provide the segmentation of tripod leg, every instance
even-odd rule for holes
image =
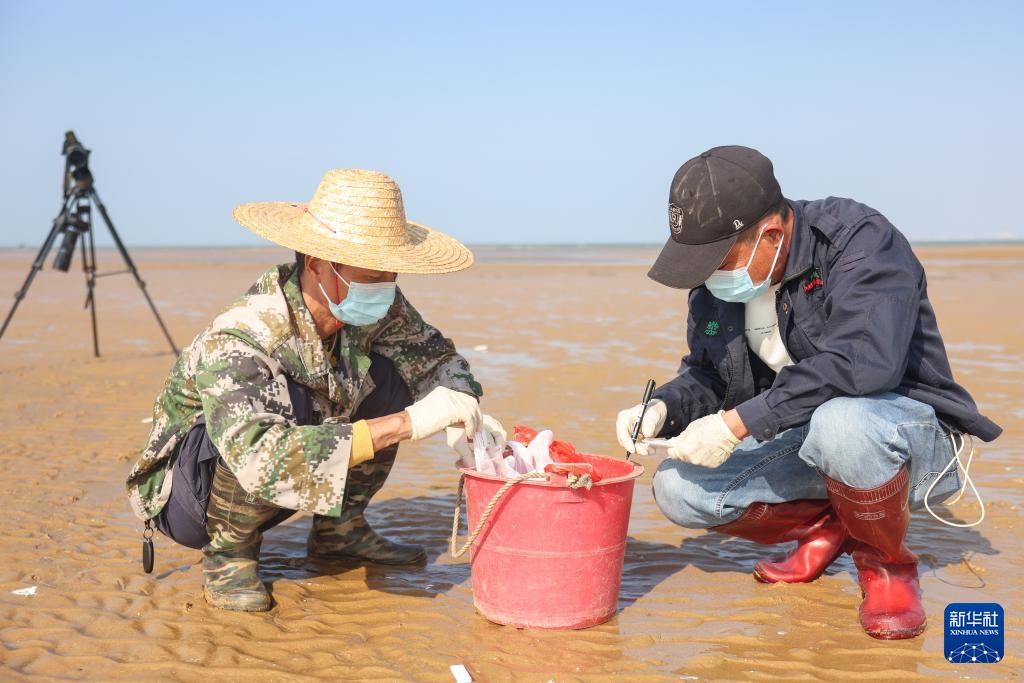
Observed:
[[[15,293],[15,303],[5,319],[0,331],[1,339],[21,301],[25,296],[29,287],[40,269],[57,236],[63,229],[68,208],[68,201],[66,197],[62,210],[54,220],[50,232],[38,253],[30,269],[29,273],[20,290]]]
[[[100,357],[98,342],[98,332],[95,305],[94,289],[95,285],[95,254],[92,229],[90,224],[90,229],[86,232],[82,249],[83,268],[86,277],[87,287],[86,307],[90,308],[94,348],[94,357]]]
[[[173,352],[176,356],[179,352],[146,289],[145,283],[141,278],[137,270],[111,221],[104,205],[93,187],[89,192],[100,211],[102,217],[109,230],[122,257],[135,279],[159,324]]]

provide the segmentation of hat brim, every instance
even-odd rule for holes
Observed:
[[[680,244],[670,237],[647,275],[658,283],[677,289],[691,289],[704,283],[719,266],[739,237],[733,236],[728,238],[707,244],[697,245]]]
[[[337,235],[322,226],[306,210],[306,204],[283,202],[258,202],[236,206],[232,213],[236,221],[254,233],[281,246],[333,262],[379,271],[414,274],[434,274],[454,272],[467,268],[474,263],[472,252],[456,239],[419,223],[409,222],[407,237],[400,243],[382,243],[367,235]]]

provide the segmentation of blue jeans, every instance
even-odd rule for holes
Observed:
[[[687,528],[708,528],[731,522],[754,503],[780,503],[794,500],[829,498],[822,475],[855,488],[871,489],[890,481],[906,463],[910,470],[910,508],[921,507],[928,488],[955,454],[947,431],[939,422],[932,407],[892,392],[864,397],[840,397],[828,401],[815,410],[808,423],[779,433],[774,439],[761,443],[749,437],[740,443],[730,458],[718,468],[708,468],[672,459],[662,461],[653,479],[654,496],[661,510],[672,521]],[[959,488],[958,468],[952,467],[935,486],[928,500],[930,505],[943,501]]]

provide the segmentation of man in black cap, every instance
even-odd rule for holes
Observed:
[[[787,558],[756,563],[754,577],[763,582],[813,582],[844,550],[852,553],[864,594],[859,616],[866,633],[882,640],[914,637],[925,629],[926,618],[920,600],[916,557],[904,544],[910,509],[944,500],[959,488],[958,457],[971,434],[990,442],[1002,429],[979,413],[969,393],[954,380],[928,295],[924,271],[904,236],[877,211],[847,198],[792,202],[783,197],[770,160],[749,147],[716,147],[686,162],[676,173],[668,195],[670,236],[648,276],[670,287],[690,290],[686,354],[676,377],[657,389],[643,419],[635,447],[631,437],[640,406],[619,413],[617,439],[631,452],[667,456],[653,478],[658,506],[670,520],[687,528],[705,528],[767,544],[796,540],[797,546]]]

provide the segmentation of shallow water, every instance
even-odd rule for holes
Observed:
[[[1024,329],[1015,295],[1024,288],[1020,247],[949,254],[940,249],[920,250],[930,273],[931,292],[956,375],[1006,432],[995,444],[983,445],[971,472],[985,500],[986,522],[975,529],[951,529],[916,513],[907,544],[921,556],[923,599],[931,624],[922,638],[884,643],[862,635],[855,615],[860,596],[850,558],[844,557],[813,585],[759,585],[748,574],[754,562],[775,550],[714,534],[677,529],[660,515],[649,492],[653,462],[636,488],[617,615],[606,624],[578,632],[521,631],[488,623],[473,610],[469,563],[445,555],[458,476],[442,440],[402,445],[395,470],[368,513],[374,526],[393,537],[425,543],[430,560],[424,569],[347,567],[309,563],[304,556],[309,516],[299,516],[267,534],[260,564],[277,604],[269,614],[234,614],[209,608],[202,599],[199,554],[158,538],[156,572],[145,576],[139,565],[141,524],[128,513],[122,480],[146,435],[151,402],[173,360],[146,304],[129,276],[101,279],[97,288],[101,357],[94,360],[81,276],[45,271],[37,278],[0,345],[0,492],[5,520],[0,535],[0,661],[3,679],[197,679],[212,676],[255,681],[357,679],[450,681],[449,664],[464,663],[478,680],[601,680],[915,678],[933,677],[1012,678],[1020,675],[1024,598],[1019,533],[1024,447]],[[586,451],[619,455],[612,428],[616,411],[637,402],[645,381],[671,377],[681,354],[686,295],[649,282],[644,265],[522,265],[481,262],[468,272],[436,278],[402,276],[401,286],[429,320],[454,338],[486,387],[485,409],[506,423],[548,427]],[[283,252],[269,250],[132,253],[177,343],[182,344]],[[942,611],[947,603],[992,601],[1002,604],[1007,614],[1007,658],[995,666],[952,665],[942,659]],[[0,251],[0,292],[19,288],[33,256]],[[976,518],[980,508],[969,495],[947,513],[962,522]],[[37,585],[35,596],[12,595],[12,591]]]

